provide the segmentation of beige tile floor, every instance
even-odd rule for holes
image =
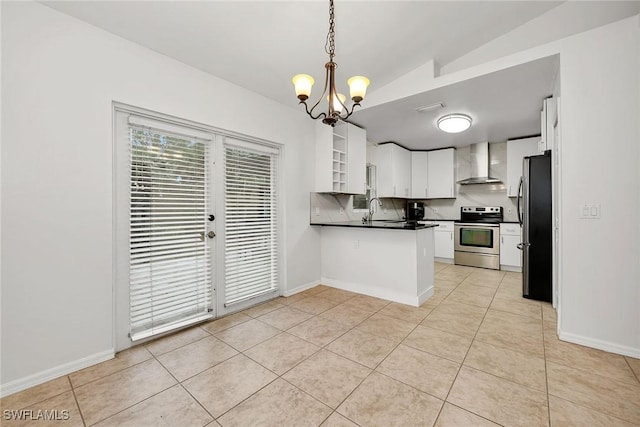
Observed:
[[[557,340],[555,311],[547,304],[521,298],[519,274],[436,263],[436,294],[419,309],[320,285],[289,298],[281,298],[117,354],[116,358],[1,399],[2,410],[49,410],[68,411],[68,420],[55,422],[35,421],[31,425],[110,426],[408,426],[640,426],[640,361]],[[3,420],[2,426],[29,424]]]

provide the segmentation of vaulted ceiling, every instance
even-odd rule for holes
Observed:
[[[297,104],[290,78],[297,73],[311,74],[317,82],[311,97],[319,95],[324,77],[324,64],[328,59],[324,49],[328,23],[328,1],[43,1],[46,5],[189,65],[294,108]],[[346,79],[352,75],[365,75],[371,79],[370,93],[431,60],[443,67],[479,47],[525,24],[540,18],[565,2],[555,1],[367,1],[335,0],[337,82],[346,89]],[[425,139],[423,129],[405,125],[401,133],[393,133],[402,123],[401,116],[392,112],[432,100],[464,103],[465,93],[492,93],[489,78],[464,87],[429,95],[391,105],[381,105],[354,115],[354,122],[369,126],[368,135],[372,141],[395,140],[424,148],[435,148],[434,144],[420,145]],[[606,2],[578,2],[588,18],[576,17],[575,31],[581,31],[638,13],[640,2]],[[482,119],[487,127],[477,138],[501,138],[509,132],[495,132],[503,118],[490,116]],[[522,69],[509,75],[515,81],[542,71],[548,79],[552,60],[530,70]],[[549,90],[550,81],[539,82],[522,96],[542,99]],[[384,130],[379,124],[379,117],[388,116]],[[522,116],[531,114],[531,106],[522,109]],[[598,6],[601,12],[588,11]],[[461,145],[457,140],[448,145]],[[601,13],[603,7],[611,13]],[[390,120],[397,115],[396,123]]]

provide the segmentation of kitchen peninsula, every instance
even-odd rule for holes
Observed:
[[[414,306],[419,306],[434,294],[434,240],[433,225],[385,221],[348,221],[343,222],[311,223],[322,227],[321,234],[321,261],[322,283],[338,288]]]

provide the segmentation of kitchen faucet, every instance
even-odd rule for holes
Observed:
[[[380,199],[376,197],[374,197],[369,200],[369,211],[368,216],[364,216],[363,219],[363,223],[366,222],[370,222],[372,221],[372,217],[374,213],[373,205],[373,201],[376,200],[381,208],[383,205]]]

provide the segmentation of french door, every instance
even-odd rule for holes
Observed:
[[[215,215],[214,210],[215,192],[212,184],[214,136],[191,128],[135,115],[127,114],[120,124],[126,127],[128,144],[129,210],[129,261],[128,265],[129,321],[129,338],[134,342],[197,322],[215,317]]]
[[[235,137],[205,126],[115,104],[115,199],[116,235],[115,349],[119,351],[136,343],[199,322],[239,310],[278,295],[281,268],[278,177],[280,152],[277,146]]]

